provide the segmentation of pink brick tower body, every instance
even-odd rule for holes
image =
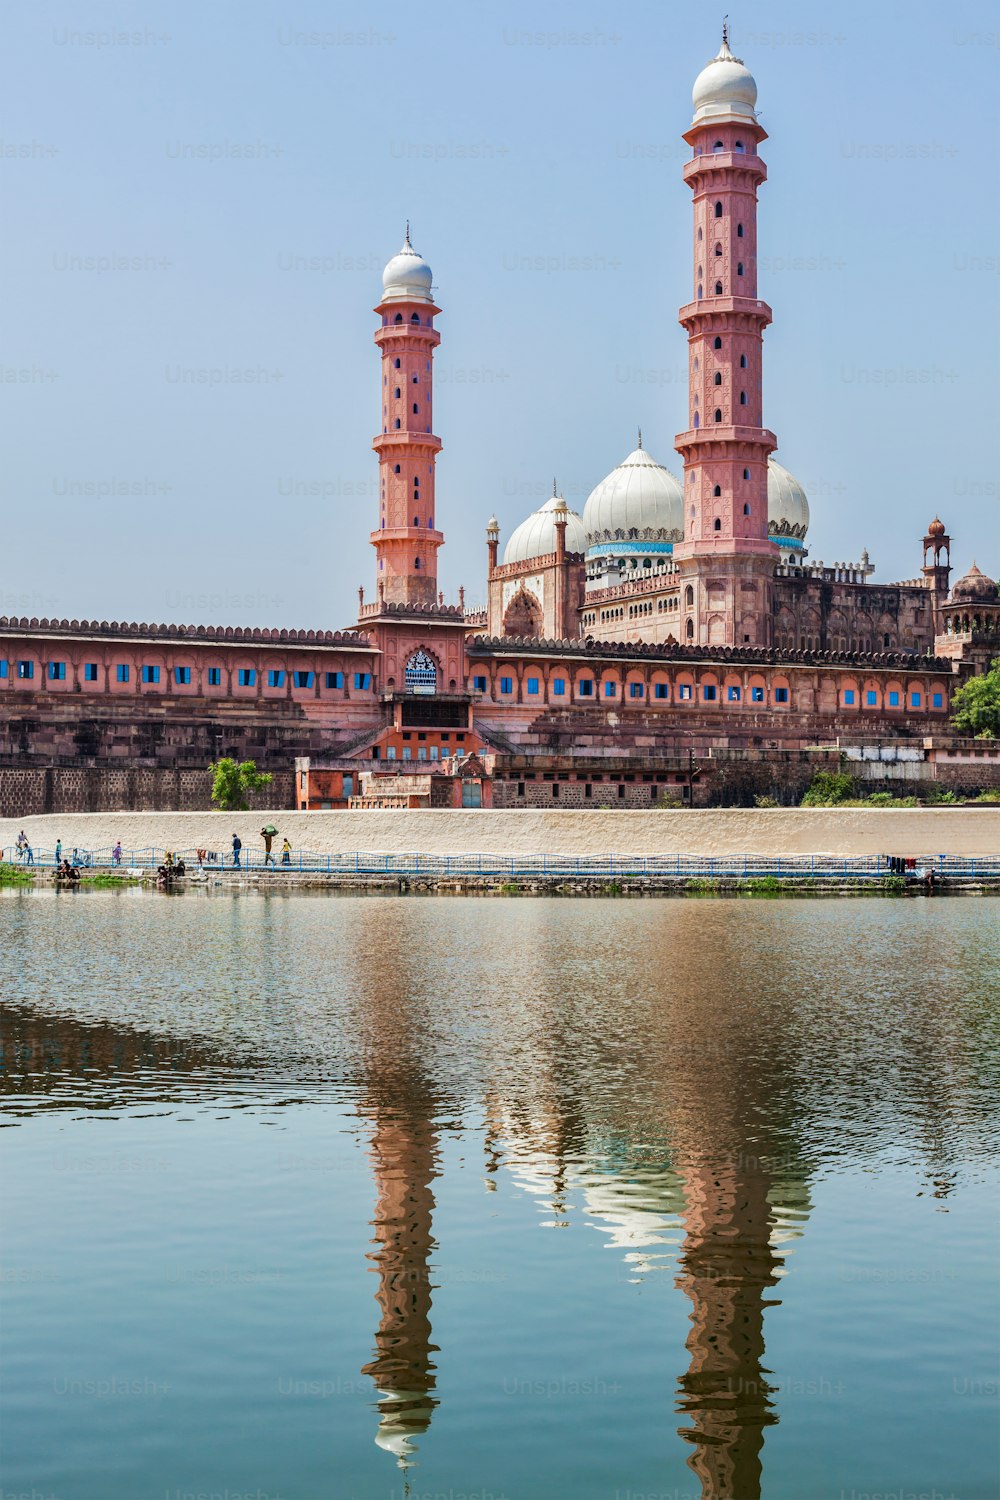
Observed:
[[[435,460],[442,443],[432,432],[433,394],[432,357],[441,337],[432,324],[439,310],[432,298],[430,267],[411,249],[408,226],[404,246],[385,268],[383,298],[375,310],[383,321],[374,338],[381,351],[382,388],[381,392],[382,430],[372,443],[379,459],[379,527],[370,534],[377,554],[376,586],[379,602],[406,605],[434,605],[437,601],[437,551],[444,541],[443,533],[435,528]]]
[[[756,86],[744,66],[731,55],[725,36],[721,51],[695,82],[695,121],[684,137],[695,153],[683,170],[694,195],[694,300],[680,308],[679,320],[689,336],[689,426],[674,442],[684,461],[685,535],[673,554],[681,572],[683,638],[697,643],[762,646],[771,644],[772,581],[779,550],[768,537],[768,456],[777,446],[776,436],[762,425],[762,337],[772,310],[757,297],[757,189],[767,172],[756,148],[767,135],[755,118]]]

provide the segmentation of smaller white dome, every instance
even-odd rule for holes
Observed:
[[[768,509],[769,519],[768,530],[770,536],[804,541],[810,521],[809,503],[803,488],[790,472],[770,456],[768,462]]]
[[[694,123],[733,118],[756,122],[755,108],[757,97],[756,81],[740,59],[735,58],[724,38],[719,54],[699,74],[693,87],[692,98],[695,110]]]
[[[554,495],[541,507],[524,520],[512,533],[505,547],[503,560],[504,564],[524,562],[556,551],[556,522],[564,512],[567,518],[565,544],[567,553],[585,553],[587,545],[587,536],[582,519],[577,513],[567,508],[562,497]]]
[[[413,300],[433,302],[432,289],[432,271],[428,264],[411,246],[408,225],[406,237],[401,251],[387,263],[383,273],[383,300]]]

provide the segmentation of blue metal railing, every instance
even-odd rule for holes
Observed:
[[[204,870],[209,875],[260,873],[264,871],[407,878],[480,876],[510,879],[569,878],[613,880],[660,878],[675,880],[748,880],[774,877],[784,881],[880,879],[892,872],[889,856],[765,855],[703,856],[695,853],[647,855],[469,854],[442,855],[413,852],[388,853],[365,851],[330,853],[299,849],[284,858],[278,849],[266,864],[263,849],[244,847],[237,867],[230,852],[219,851],[199,867],[195,849],[173,848],[174,861],[184,860],[188,875]],[[157,847],[123,848],[120,861],[114,861],[111,847],[88,850],[63,847],[60,857],[68,859],[84,874],[101,872],[156,871],[165,861],[166,850]],[[963,879],[1000,878],[1000,856],[926,855],[916,859],[918,869],[934,868],[936,876]],[[2,850],[2,862],[24,868],[53,869],[58,862],[54,849],[32,848],[32,859],[8,846]]]

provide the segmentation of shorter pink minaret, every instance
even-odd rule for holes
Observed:
[[[381,431],[372,444],[379,457],[379,527],[370,535],[377,554],[377,595],[386,604],[434,606],[438,601],[437,552],[445,537],[435,526],[435,459],[443,443],[432,433],[432,356],[441,339],[432,322],[439,309],[433,301],[431,268],[411,247],[408,224],[404,245],[384,269],[382,298],[376,309],[382,323],[374,338],[382,353]]]

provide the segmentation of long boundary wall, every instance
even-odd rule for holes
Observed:
[[[22,826],[35,848],[51,849],[59,837],[67,853],[73,846],[95,850],[109,847],[119,838],[125,848],[228,849],[234,831],[249,848],[261,848],[259,829],[272,821],[296,848],[332,853],[537,854],[573,856],[687,854],[715,857],[736,854],[806,854],[923,856],[941,854],[976,856],[1000,854],[1000,807],[901,809],[738,809],[638,811],[588,811],[386,810],[318,812],[260,811],[249,813],[96,813],[0,819],[0,843],[6,860]]]

